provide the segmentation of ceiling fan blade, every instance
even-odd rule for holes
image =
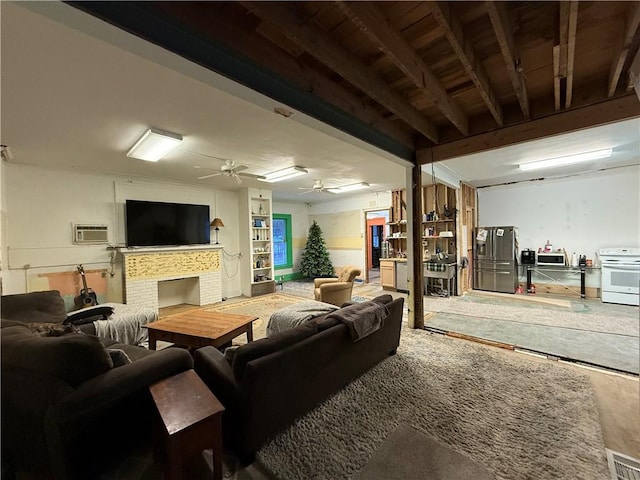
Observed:
[[[219,172],[217,173],[211,174],[199,177],[198,178],[199,180],[221,175],[222,173],[223,172]]]
[[[239,172],[248,168],[246,165],[238,165],[234,166],[234,172]]]
[[[310,193],[314,191],[315,190],[307,190],[303,192],[298,193],[300,194],[298,195],[302,195]]]
[[[232,175],[234,179],[235,179],[237,183],[241,184],[242,183],[242,179],[240,177],[237,173],[233,172]]]

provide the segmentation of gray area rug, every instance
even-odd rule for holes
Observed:
[[[508,344],[521,348],[583,363],[635,374],[640,373],[640,359],[639,342],[640,320],[637,307],[603,304],[598,300],[566,300],[567,307],[524,300],[517,296],[489,296],[476,291],[454,299],[427,299],[424,310],[435,313],[424,322],[426,327]]]
[[[345,480],[353,478],[363,469],[390,435],[401,425],[407,425],[487,468],[496,478],[501,480],[544,479],[590,480],[607,478],[607,462],[594,399],[588,379],[570,367],[548,363],[496,349],[423,331],[404,328],[398,354],[384,361],[312,411],[267,444],[258,453],[259,462],[280,480],[301,479]]]
[[[425,435],[409,426],[400,425],[385,441],[361,471],[355,476],[353,480],[401,480],[425,478],[432,480],[491,480],[495,477],[483,466],[439,442],[432,437]]]

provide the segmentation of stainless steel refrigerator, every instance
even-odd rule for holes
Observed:
[[[515,293],[518,285],[518,265],[517,261],[518,249],[518,228],[513,226],[502,226],[500,227],[480,227],[476,229],[474,237],[473,262],[474,272],[474,289],[508,293]]]

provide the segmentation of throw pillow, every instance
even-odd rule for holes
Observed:
[[[124,350],[120,349],[111,349],[107,348],[106,350],[110,356],[113,364],[114,368],[132,363],[131,359]]]
[[[3,330],[0,341],[3,368],[14,368],[59,378],[74,388],[86,381],[109,370],[113,367],[113,362],[98,338],[90,335],[76,334],[65,335],[58,337],[40,337],[31,333],[28,328],[16,327],[8,327]]]
[[[43,291],[20,294],[4,295],[0,296],[0,301],[2,317],[6,319],[20,321],[26,323],[34,322],[43,323],[62,323],[66,316],[66,310],[64,301],[58,290],[50,290],[48,291]]]

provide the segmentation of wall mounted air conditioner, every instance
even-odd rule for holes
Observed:
[[[100,224],[73,224],[73,243],[78,244],[104,244],[108,243],[108,225]]]

